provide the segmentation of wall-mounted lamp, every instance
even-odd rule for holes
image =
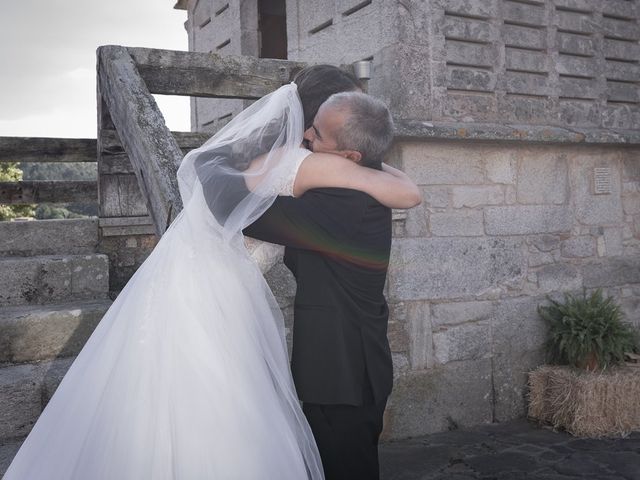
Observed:
[[[353,63],[353,68],[354,74],[360,81],[362,85],[364,92],[367,93],[368,89],[368,82],[371,77],[371,60],[362,60]]]
[[[361,80],[369,80],[371,77],[371,61],[367,60],[362,60],[353,63],[354,73],[357,78]]]

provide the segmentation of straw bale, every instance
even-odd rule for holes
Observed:
[[[529,373],[529,417],[565,430],[574,435],[582,437],[624,436],[632,431],[640,430],[640,367],[629,365],[614,367],[602,371],[592,372],[569,367],[544,365]]]

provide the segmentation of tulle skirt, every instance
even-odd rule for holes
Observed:
[[[224,243],[211,225],[202,224],[202,214],[196,207],[182,212],[112,305],[72,365],[4,476],[5,480],[107,480],[294,479],[322,479],[322,470],[315,442],[298,403],[290,373],[281,311],[256,265],[239,242]]]

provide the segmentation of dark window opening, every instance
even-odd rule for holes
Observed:
[[[286,9],[285,0],[258,0],[258,5],[260,49],[259,58],[268,58],[287,59],[287,38],[286,15]]]
[[[312,35],[317,33],[328,28],[333,25],[333,19],[329,19],[329,20],[313,28],[309,31],[309,34]]]

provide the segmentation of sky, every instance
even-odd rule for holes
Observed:
[[[0,136],[20,136],[86,138],[96,138],[96,48],[101,45],[111,44],[179,50],[188,50],[188,37],[184,26],[186,11],[173,9],[176,0],[0,0]],[[171,130],[190,131],[189,97],[155,96]]]

